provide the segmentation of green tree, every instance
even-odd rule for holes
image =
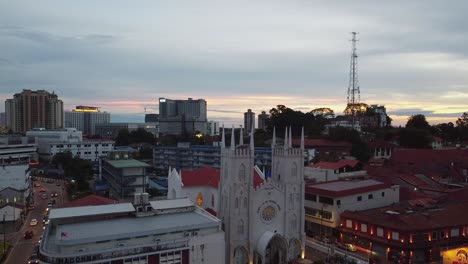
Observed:
[[[321,116],[325,118],[334,118],[335,116],[334,111],[330,108],[317,108],[311,111],[310,112],[310,113],[317,117],[317,116]]]
[[[370,149],[366,143],[364,142],[360,142],[353,144],[351,151],[351,155],[360,161],[364,163],[368,161],[371,157],[372,155]]]
[[[128,146],[130,143],[130,134],[128,130],[129,129],[121,129],[118,134],[116,138],[116,142],[115,145],[118,146]]]
[[[405,127],[407,128],[411,128],[428,130],[430,129],[430,125],[429,124],[426,120],[426,118],[425,116],[421,114],[417,114],[410,117],[408,119],[407,123]]]
[[[400,132],[399,142],[401,146],[409,148],[430,148],[431,138],[431,136],[428,130],[423,129],[411,128],[403,128]]]
[[[456,122],[457,127],[468,127],[468,113],[466,112],[464,112],[461,117],[458,118]]]

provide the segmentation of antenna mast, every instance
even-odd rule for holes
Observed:
[[[357,57],[358,59],[356,44],[357,40],[356,38],[357,32],[351,32],[352,36],[352,50],[350,64],[349,83],[347,97],[347,106],[345,112],[348,115],[352,115],[353,119],[352,120],[352,125],[354,129],[354,118],[356,114],[357,110],[359,110],[360,96],[360,91],[358,79],[357,66]]]

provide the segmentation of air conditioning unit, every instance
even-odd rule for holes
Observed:
[[[117,153],[114,157],[115,160],[118,160],[120,157]]]

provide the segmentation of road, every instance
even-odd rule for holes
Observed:
[[[7,264],[27,263],[29,258],[38,242],[43,230],[43,226],[42,222],[49,200],[54,199],[57,201],[53,208],[60,207],[67,200],[64,189],[64,181],[56,181],[61,185],[56,187],[56,182],[50,184],[40,181],[35,181],[32,183],[40,183],[42,187],[34,187],[33,189],[35,205],[35,209],[29,212],[23,225],[12,243],[13,247],[5,262]],[[23,234],[30,230],[34,231],[34,235],[32,239],[24,239]],[[44,192],[40,192],[40,188],[45,188],[48,198],[43,200],[41,197]],[[34,227],[30,227],[30,221],[35,218],[38,222],[38,225]],[[58,196],[53,198],[49,197],[53,192],[57,192]]]
[[[322,242],[316,240],[309,237],[306,237],[306,246],[331,255],[337,254],[354,260],[359,264],[364,264],[368,263],[368,257],[364,256],[358,252],[351,252],[341,249],[337,247],[333,244],[326,244]]]

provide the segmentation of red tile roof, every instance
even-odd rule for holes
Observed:
[[[311,165],[308,167],[313,168],[330,169],[335,170],[348,166],[353,168],[359,164],[359,161],[357,160],[340,160],[337,162],[320,162]]]
[[[340,180],[324,182],[313,184],[307,185],[305,188],[305,192],[307,193],[329,197],[334,198],[342,197],[359,194],[383,189],[389,188],[393,185],[380,182],[375,180],[367,179],[369,180],[350,181]]]
[[[416,206],[412,207],[410,203],[401,203],[397,205],[362,211],[346,211],[341,214],[341,218],[355,220],[360,222],[391,229],[397,231],[412,231],[410,232],[420,231],[446,229],[447,228],[465,226],[468,218],[468,202],[443,203],[426,203],[427,207],[421,206]],[[397,213],[387,213],[389,210]]]
[[[90,195],[80,199],[68,202],[68,203],[63,204],[62,208],[63,207],[72,207],[89,206],[106,205],[118,203],[118,201],[114,200],[104,197],[96,195]]]
[[[209,167],[205,167],[197,170],[187,171],[182,171],[182,181],[185,186],[210,186],[217,189],[219,184],[220,178],[220,170],[216,168]],[[262,182],[263,184],[263,180],[254,169],[254,188],[258,187]]]

